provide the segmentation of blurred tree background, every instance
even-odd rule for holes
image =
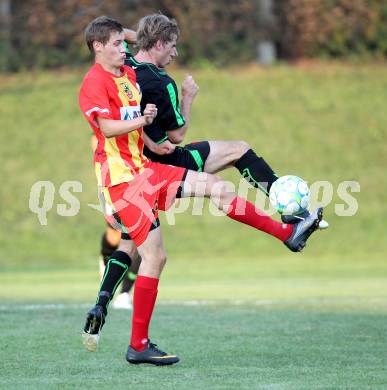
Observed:
[[[1,71],[15,71],[33,68],[50,68],[66,65],[78,65],[89,61],[90,57],[83,39],[83,31],[88,22],[97,16],[104,14],[117,18],[126,26],[135,28],[139,18],[147,14],[160,11],[169,16],[176,18],[181,28],[178,63],[183,64],[201,64],[209,61],[221,66],[228,63],[253,61],[257,56],[257,48],[260,41],[267,40],[273,43],[278,57],[282,59],[296,59],[308,57],[326,57],[345,58],[351,56],[385,58],[387,54],[387,1],[377,0],[214,0],[210,2],[206,0],[106,0],[0,0],[1,21],[0,66]]]

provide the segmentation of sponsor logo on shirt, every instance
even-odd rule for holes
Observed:
[[[120,107],[120,110],[121,120],[131,120],[142,116],[141,113],[141,109],[139,105],[137,106],[130,106]]]

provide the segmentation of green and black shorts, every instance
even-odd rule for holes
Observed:
[[[152,152],[146,147],[144,149],[144,154],[152,161],[175,166],[182,167],[195,171],[202,172],[207,158],[210,152],[210,146],[208,141],[201,141],[188,144],[183,147],[177,146],[174,151],[174,152],[168,155],[158,155]]]

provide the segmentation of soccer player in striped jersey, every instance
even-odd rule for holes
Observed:
[[[130,266],[133,247],[142,258],[134,289],[132,333],[126,357],[127,361],[133,364],[148,363],[156,365],[176,364],[180,359],[175,355],[165,353],[149,340],[148,330],[156,300],[159,279],[166,260],[158,216],[158,210],[167,210],[178,197],[207,197],[230,218],[272,236],[282,242],[292,251],[302,250],[311,234],[317,229],[322,216],[322,207],[316,210],[303,220],[295,224],[282,224],[274,220],[243,198],[238,196],[228,188],[227,183],[214,175],[150,161],[143,153],[144,141],[151,150],[155,144],[143,131],[143,127],[152,124],[157,114],[157,106],[148,103],[141,113],[140,96],[134,71],[125,65],[124,32],[121,24],[114,19],[99,17],[88,25],[85,32],[87,44],[95,59],[95,63],[83,79],[79,95],[79,103],[81,110],[97,137],[98,143],[94,156],[94,162],[101,200],[109,206],[104,208],[106,220],[114,227],[123,231],[119,247],[112,255],[106,267],[105,274],[100,286],[96,304],[88,313],[83,335],[84,343],[87,349],[96,350],[100,332],[105,320],[108,305],[115,290]]]
[[[116,296],[112,303],[112,307],[118,309],[132,309],[132,298],[130,293],[136,278],[139,266],[141,260],[138,255],[133,257],[131,265],[122,280],[120,287],[120,291]],[[100,250],[99,267],[101,279],[102,280],[105,270],[106,265],[111,256],[118,247],[121,237],[121,231],[115,229],[108,223],[106,223],[106,227],[104,232],[102,235],[100,243]],[[125,45],[135,43],[136,39],[136,32],[129,29],[124,29],[125,41]],[[94,133],[91,138],[90,145],[94,155],[98,144],[98,141]]]

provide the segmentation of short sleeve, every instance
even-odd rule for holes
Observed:
[[[181,115],[176,85],[171,82],[166,85],[160,81],[155,80],[150,83],[147,83],[142,89],[142,94],[141,107],[144,111],[146,104],[151,103],[156,105],[158,109],[158,114],[153,123],[144,129],[154,142],[159,142],[166,138],[166,131],[174,130],[180,128],[185,125],[185,120],[182,114]]]
[[[79,104],[82,112],[86,118],[88,122],[98,128],[98,124],[94,117],[98,116],[104,118],[111,119],[112,111],[109,103],[109,99],[107,90],[102,80],[95,78],[88,77],[84,79],[81,87],[79,95]]]

